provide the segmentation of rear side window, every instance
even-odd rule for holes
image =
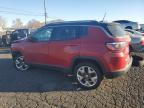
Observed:
[[[61,41],[62,40],[72,40],[77,38],[78,37],[78,33],[79,29],[78,27],[55,27],[54,30],[51,40]]]
[[[79,28],[79,32],[78,33],[79,37],[83,37],[87,35],[88,35],[88,26],[80,26]]]
[[[112,37],[123,37],[127,34],[126,33],[122,27],[118,24],[107,24],[107,27],[109,31],[110,32]]]

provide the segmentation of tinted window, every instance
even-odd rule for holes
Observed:
[[[17,31],[15,31],[11,34],[18,34],[20,32]]]
[[[79,28],[77,27],[56,27],[55,26],[53,35],[51,39],[52,40],[69,40],[76,39],[78,35]]]
[[[32,39],[33,39],[37,41],[48,41],[50,38],[52,34],[53,29],[51,28],[44,28],[39,30],[33,34]]]
[[[123,20],[119,21],[115,21],[113,22],[122,23],[129,23],[129,21]]]
[[[122,27],[118,24],[112,24],[114,23],[110,24],[107,24],[107,27],[108,29],[111,34],[111,36],[116,37],[123,37],[127,34],[126,33]]]
[[[87,35],[88,33],[88,27],[86,26],[80,26],[78,35],[80,36],[78,37],[82,37]]]

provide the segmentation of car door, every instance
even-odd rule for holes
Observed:
[[[46,27],[43,28],[39,30],[31,36],[31,38],[29,42],[28,40],[26,44],[25,42],[25,59],[29,62],[35,64],[48,64],[49,59],[48,56],[49,50],[48,52],[49,44],[49,40],[51,36],[52,32],[52,28]]]
[[[69,26],[61,26],[59,27],[55,27],[53,31],[53,34],[50,40],[49,47],[49,58],[50,58],[48,62],[52,65],[55,66],[64,68],[70,66],[71,61],[74,56],[76,55],[78,56],[80,52],[80,39],[78,37],[78,33],[79,27],[71,26],[73,27]]]

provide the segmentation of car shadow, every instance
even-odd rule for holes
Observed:
[[[77,83],[76,85],[72,77],[65,73],[60,71],[46,69],[34,67],[27,71],[21,72],[23,71],[17,71],[14,67],[12,59],[0,59],[0,92],[43,92],[60,91],[76,91],[79,89]]]
[[[73,79],[74,79],[73,77],[68,74],[70,73],[63,72],[59,70],[51,70],[47,68],[33,67],[29,70],[24,72],[16,70],[13,64],[13,62],[9,48],[0,48],[0,92],[42,92],[61,91],[74,91],[80,89]]]

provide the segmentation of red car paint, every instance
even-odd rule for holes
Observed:
[[[51,65],[57,67],[61,67],[67,69],[72,68],[73,62],[75,58],[76,57],[80,57],[95,58],[101,65],[101,67],[105,74],[112,74],[116,72],[117,73],[118,72],[123,73],[130,64],[131,58],[129,54],[129,46],[130,38],[126,36],[122,37],[113,37],[109,36],[101,29],[96,27],[88,26],[88,34],[78,39],[65,41],[56,41],[38,42],[34,42],[29,40],[29,39],[15,43],[13,43],[11,47],[12,53],[15,52],[19,52],[25,57],[25,61],[28,63],[41,64]],[[115,43],[118,42],[125,42],[126,44],[121,48],[117,50],[111,50],[107,47],[106,43]]]

